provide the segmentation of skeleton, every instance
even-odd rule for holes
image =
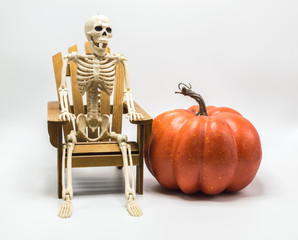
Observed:
[[[127,209],[131,216],[142,216],[142,209],[136,204],[135,199],[136,195],[133,171],[133,166],[130,146],[127,142],[127,136],[122,134],[118,134],[109,130],[110,122],[110,117],[107,115],[101,115],[98,109],[99,94],[102,90],[111,96],[113,90],[116,71],[115,70],[117,63],[123,63],[125,71],[125,89],[124,93],[126,98],[128,109],[128,116],[130,120],[134,120],[143,119],[142,115],[135,111],[130,85],[127,64],[127,60],[123,55],[119,54],[109,55],[106,50],[108,43],[108,39],[112,37],[112,31],[109,18],[102,15],[97,15],[88,19],[85,25],[85,33],[88,40],[93,51],[91,55],[80,54],[73,52],[64,57],[63,63],[61,84],[59,91],[61,113],[59,118],[64,121],[70,121],[75,120],[75,116],[69,112],[67,99],[68,93],[66,86],[66,71],[68,62],[73,61],[77,66],[77,81],[80,94],[83,95],[88,92],[90,96],[87,105],[87,116],[84,114],[79,114],[76,119],[77,127],[77,131],[72,130],[66,139],[66,144],[63,148],[62,171],[62,197],[64,201],[60,207],[58,215],[63,218],[67,218],[71,216],[72,212],[72,205],[71,201],[73,197],[72,178],[72,153],[78,138],[79,137],[91,142],[94,142],[109,138],[117,141],[122,153],[125,184],[125,194],[127,201]],[[96,138],[89,138],[86,134],[86,126],[93,132],[100,130],[100,135]],[[65,188],[65,155],[67,151],[67,170],[66,175],[67,185]]]

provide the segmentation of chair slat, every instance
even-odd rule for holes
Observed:
[[[72,167],[74,168],[87,167],[94,167],[113,166],[117,166],[122,167],[123,165],[123,160],[121,155],[95,155],[75,156],[75,154],[72,158]],[[132,154],[133,165],[139,165],[139,155],[137,154]],[[67,168],[67,163],[65,163],[65,164]],[[139,182],[138,179],[137,182]]]
[[[102,143],[98,143],[92,144],[88,143],[84,144],[85,143],[80,144],[76,144],[74,149],[73,152],[74,155],[79,154],[121,154],[121,151],[119,147],[118,143],[104,142],[100,142]],[[138,153],[138,144],[135,142],[128,142],[129,145],[130,143],[132,153]]]
[[[62,53],[60,52],[58,53],[52,57],[54,70],[55,76],[56,84],[58,99],[60,98],[59,95],[58,90],[61,84],[61,75],[62,71],[63,63]],[[72,129],[73,131],[73,126],[72,122],[69,122],[63,126],[64,135],[65,139],[66,137],[70,132]],[[70,109],[69,99],[67,96],[68,104],[68,108]]]
[[[79,90],[77,82],[77,65],[72,61],[70,61],[70,73],[72,89],[73,103],[74,113],[76,116],[80,114],[80,113],[84,113],[84,110],[83,99],[80,93],[79,94]],[[68,49],[68,51],[69,53],[74,52],[78,52],[77,44],[73,46]]]
[[[77,81],[77,65],[72,61],[69,62],[70,70],[70,74],[72,90],[73,104],[73,111],[75,115],[76,116],[77,116],[81,113],[84,113],[84,110],[83,99],[80,93],[79,92]],[[70,47],[69,46],[68,53],[77,52],[78,52],[78,48],[77,45],[74,45]],[[84,141],[86,141],[82,138],[77,137],[79,138],[77,139],[79,142]],[[76,128],[77,130],[77,125]]]
[[[90,46],[90,43],[89,42],[85,42],[85,53],[88,54],[92,54],[92,50]],[[91,129],[88,128],[88,137],[92,138],[96,138],[98,137],[98,133],[97,131],[93,132],[92,133]],[[89,100],[89,94],[87,91],[87,103]]]
[[[90,43],[89,42],[85,42],[85,53],[88,54],[92,54],[92,50],[90,46]]]
[[[117,64],[116,71],[116,77],[114,91],[113,110],[113,112],[112,131],[113,131],[120,134],[122,130],[122,123],[123,109],[124,89],[124,83],[125,77],[124,66],[121,62]]]
[[[101,92],[100,95],[100,111],[101,115],[105,115],[104,114],[110,115],[110,97],[107,93],[103,92]]]

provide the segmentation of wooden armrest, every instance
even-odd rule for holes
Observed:
[[[143,119],[142,120],[130,121],[131,123],[136,124],[151,124],[153,120],[151,116],[141,107],[134,101],[134,105],[136,112],[141,114],[143,115]],[[125,110],[127,110],[127,106],[126,102],[124,102],[124,106]]]
[[[52,102],[48,102],[48,115],[47,117],[48,123],[53,123],[57,124],[62,125],[66,124],[68,121],[63,121],[59,120],[59,116],[61,111],[59,108],[59,102],[57,101],[50,101]]]

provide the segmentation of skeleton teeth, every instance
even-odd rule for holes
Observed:
[[[95,44],[93,45],[99,48],[106,48],[107,44],[108,43],[100,43],[92,42]]]

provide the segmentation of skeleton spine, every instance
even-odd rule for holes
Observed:
[[[98,91],[98,87],[96,81],[92,82],[91,89],[88,100],[87,105],[87,115],[91,118],[97,118],[99,115],[99,108],[98,104],[100,92]]]

